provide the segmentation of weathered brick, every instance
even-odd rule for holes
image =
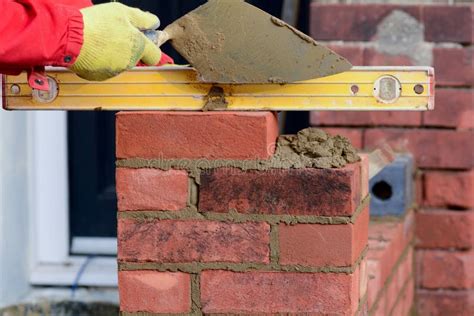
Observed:
[[[117,158],[181,159],[240,159],[244,160],[267,159],[273,154],[275,142],[278,136],[278,124],[276,116],[270,112],[122,112],[117,115]]]
[[[256,223],[252,222],[239,224],[221,222],[203,221],[155,220],[146,221],[127,219],[119,219],[118,248],[118,257],[120,261],[135,262],[179,263],[200,262],[228,262],[237,263],[244,262],[269,263],[269,236],[270,228],[267,223]]]
[[[151,271],[120,271],[118,277],[119,281],[120,307],[121,311],[126,312],[172,313],[187,313],[191,311],[191,282],[190,275],[182,273],[161,272]]]
[[[338,135],[346,137],[356,149],[362,149],[363,147],[363,129],[349,128],[343,128],[325,127],[321,129],[332,135]]]
[[[474,210],[468,211],[433,210],[421,210],[416,215],[416,228],[417,244],[419,248],[444,249],[470,249],[474,247]]]
[[[199,209],[203,212],[215,212],[224,213],[235,209],[238,213],[253,214],[273,214],[342,216],[353,214],[361,200],[361,192],[360,163],[356,163],[340,169],[286,169],[282,170],[276,169],[265,171],[245,171],[229,168],[214,169],[201,175],[201,181],[199,201]]]
[[[360,256],[363,250],[366,248],[368,240],[368,232],[369,212],[368,206],[357,219],[356,224],[336,225],[315,225],[311,224],[289,225],[282,224],[279,228],[280,264],[287,265],[317,266],[321,267],[326,266],[352,266]]]
[[[433,127],[443,127],[465,129],[474,128],[474,89],[437,89],[436,94],[436,107],[434,111],[424,112],[423,115],[423,125]]]
[[[362,45],[352,44],[328,44],[327,46],[334,51],[340,55],[346,58],[349,62],[355,66],[363,66],[364,64],[364,53],[365,49]]]
[[[471,43],[473,42],[473,31],[474,27],[473,22],[473,6],[464,6],[438,5],[432,6],[428,5],[423,7],[423,21],[425,25],[425,37],[428,42],[448,42]]]
[[[365,134],[364,144],[366,148],[370,149],[382,144],[387,143],[393,147],[397,152],[412,152],[417,159],[417,166],[425,168],[464,169],[469,169],[474,166],[474,151],[471,150],[474,143],[474,133],[469,131],[432,130],[412,129],[408,130],[404,129],[368,129]]]
[[[419,251],[417,255],[421,273],[419,276],[419,285],[424,288],[431,289],[436,289],[440,288],[449,289],[469,289],[474,287],[474,263],[474,251],[462,252],[454,252],[430,250],[422,250],[424,251]]]
[[[353,279],[353,275],[325,273],[290,273],[268,272],[253,272],[239,273],[224,271],[204,271],[201,276],[201,295],[202,309],[204,313],[244,313],[305,313],[343,315],[353,315],[353,304],[358,298],[351,292]]]
[[[385,53],[378,50],[374,48],[366,48],[364,55],[364,65],[369,66],[414,66],[414,62],[409,56],[403,55],[397,55]]]
[[[422,117],[420,112],[412,112],[408,113],[391,111],[385,112],[355,112],[351,111],[345,112],[331,112],[327,111],[325,112],[312,112],[311,117],[311,124],[315,126],[421,126],[421,117]]]
[[[450,291],[446,290],[440,291],[418,290],[417,295],[417,315],[444,316],[450,315],[463,316],[470,316],[474,315],[474,290],[464,291]]]
[[[474,55],[474,48],[453,48],[435,47],[433,51],[434,61],[434,66],[436,70],[436,82],[438,85],[455,86],[474,86],[474,69],[473,65]]]
[[[128,169],[118,168],[116,171],[116,179],[118,206],[119,211],[156,210],[161,210],[174,211],[182,209],[187,206],[189,180],[186,172],[176,170],[164,171],[152,169]]]
[[[318,40],[334,40],[357,41],[370,41],[376,33],[378,24],[394,10],[401,10],[411,15],[421,21],[421,6],[376,5],[372,4],[358,4],[354,5],[340,4],[321,4],[314,2],[311,4],[310,23],[310,34]]]
[[[474,170],[466,172],[426,172],[425,175],[424,205],[434,207],[474,208]],[[473,147],[467,148],[472,151]]]

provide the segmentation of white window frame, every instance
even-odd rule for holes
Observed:
[[[30,198],[30,228],[31,233],[30,247],[32,255],[30,281],[32,285],[51,286],[70,286],[74,285],[79,272],[88,259],[86,256],[70,256],[69,233],[69,198],[68,165],[67,116],[67,112],[28,112],[29,149],[31,154],[29,156]],[[110,257],[95,257],[90,259],[77,285],[80,286],[117,287],[117,267],[116,258]]]

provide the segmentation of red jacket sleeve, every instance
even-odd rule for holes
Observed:
[[[24,70],[36,66],[54,65],[67,67],[73,64],[80,52],[83,41],[83,21],[80,8],[91,5],[90,0],[0,0],[0,72],[11,72],[15,70]]]

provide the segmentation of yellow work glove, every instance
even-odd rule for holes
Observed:
[[[156,65],[160,61],[161,53],[159,48],[140,31],[158,29],[160,23],[159,18],[150,13],[118,3],[107,3],[86,8],[81,10],[84,22],[84,42],[77,60],[70,69],[83,78],[92,81],[102,81],[114,77],[122,72],[135,66],[140,60],[147,65]]]

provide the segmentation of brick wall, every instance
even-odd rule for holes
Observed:
[[[259,163],[272,158],[278,133],[278,125],[274,113],[218,113],[141,112],[117,114],[117,182],[119,214],[118,251],[120,304],[122,315],[171,314],[243,314],[282,313],[352,315],[365,313],[367,309],[367,259],[369,214],[368,205],[368,165],[366,159],[337,169],[261,169]]]
[[[390,113],[320,112],[311,114],[312,126],[323,126],[328,130],[342,134],[352,139],[354,144],[370,149],[386,141],[397,150],[414,152],[420,169],[418,184],[418,200],[419,210],[416,215],[417,261],[417,304],[420,315],[474,315],[474,218],[474,134],[474,108],[473,25],[474,7],[467,5],[452,6],[446,5],[383,5],[369,4],[349,5],[313,3],[311,9],[311,31],[313,37],[326,43],[357,65],[433,65],[436,71],[437,83],[436,110],[429,113]]]

